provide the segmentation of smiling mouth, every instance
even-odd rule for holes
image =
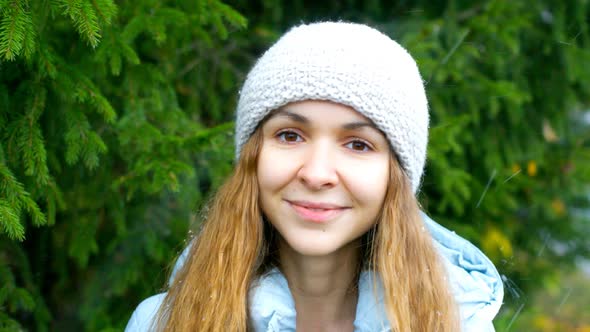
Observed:
[[[290,205],[299,217],[306,221],[317,223],[325,223],[332,220],[340,215],[350,207],[339,206],[331,204],[319,203],[306,202],[300,201],[290,201],[286,201]]]

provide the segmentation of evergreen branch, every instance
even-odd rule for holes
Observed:
[[[72,241],[70,242],[68,250],[68,255],[76,261],[79,267],[84,267],[87,265],[90,255],[97,253],[99,248],[95,238],[98,226],[98,217],[94,215],[84,215],[79,218],[77,227],[73,231]]]
[[[23,154],[23,162],[25,166],[25,175],[31,176],[35,176],[35,179],[42,185],[46,185],[49,178],[49,173],[46,161],[46,151],[42,133],[37,123],[29,122],[29,128],[25,131],[26,135],[23,138],[21,144],[24,143],[20,148]]]
[[[99,154],[105,154],[107,151],[107,146],[98,134],[90,130],[90,125],[85,115],[78,112],[69,112],[65,118],[69,128],[65,135],[66,145],[66,162],[71,165],[77,162],[82,157],[84,163],[87,168],[92,170],[98,166],[99,162]]]
[[[214,15],[211,17],[213,25],[216,29],[221,39],[223,40],[227,39],[228,35],[228,31],[224,24],[223,25],[222,17],[217,15]]]
[[[117,7],[112,0],[92,0],[92,4],[94,9],[98,14],[102,21],[104,21],[106,25],[111,25],[112,19],[116,16],[117,12]]]
[[[75,99],[75,101],[79,103],[83,103],[87,101],[89,96],[93,94],[94,92],[93,87],[89,80],[82,77],[75,77],[79,79],[78,80],[75,86],[75,90],[73,91],[73,95]]]
[[[116,50],[114,46],[115,38],[117,38],[117,34],[111,31],[110,35],[108,36],[111,38],[104,38],[98,48],[94,50],[94,58],[101,61],[102,62],[106,56]]]
[[[148,23],[141,27],[137,26],[138,22],[134,22],[133,31],[126,32],[129,34],[132,32],[131,36],[135,37],[135,34],[140,32],[145,29],[151,34],[158,45],[162,44],[167,39],[166,28],[166,24],[173,24],[179,26],[188,25],[188,18],[186,14],[179,10],[171,8],[161,8],[147,18],[138,19],[138,21],[145,21],[142,23]]]
[[[57,208],[60,210],[64,210],[68,207],[67,206],[66,202],[65,202],[63,193],[56,183],[55,179],[51,177],[48,184],[48,188],[52,189],[51,193],[51,197],[54,197],[57,204]]]
[[[0,204],[0,215],[0,223],[5,232],[12,238],[21,241],[24,239],[24,226],[20,223],[21,209],[23,209],[31,215],[34,225],[38,226],[46,224],[46,220],[44,215],[36,203],[25,190],[22,184],[18,182],[8,167],[4,164],[0,162]],[[4,203],[4,208],[1,207]]]
[[[18,121],[11,121],[6,127],[5,132],[3,136],[6,148],[7,163],[18,163],[19,150],[18,146],[18,142],[17,138],[19,137],[19,130],[18,132],[19,126]],[[0,167],[0,174],[2,173],[2,169]]]
[[[167,36],[165,30],[165,25],[159,20],[154,18],[150,23],[150,25],[148,25],[147,29],[152,35],[157,45],[159,46],[165,41]]]
[[[20,198],[28,194],[24,189],[23,185],[19,182],[16,179],[6,164],[0,162],[0,197],[6,200],[10,206],[16,209],[19,213],[21,206]]]
[[[120,44],[120,48],[119,50],[128,62],[134,65],[136,65],[140,63],[140,61],[139,57],[133,48],[128,45],[129,44],[122,43]]]
[[[25,231],[24,227],[20,222],[20,214],[5,200],[0,198],[0,231],[8,235],[10,239],[19,241],[23,241],[25,237]]]
[[[0,56],[3,56],[5,60],[12,61],[19,55],[23,47],[23,44],[27,28],[27,24],[31,19],[27,20],[27,15],[20,0],[14,0],[3,9],[2,14],[2,19],[0,22]]]
[[[66,113],[66,123],[68,128],[65,134],[66,150],[66,161],[70,166],[77,162],[80,156],[80,152],[82,151],[82,145],[86,142],[89,130],[90,130],[90,125],[85,115],[80,111],[76,112],[70,112]]]
[[[113,53],[110,58],[110,62],[109,62],[111,70],[111,72],[114,76],[118,76],[120,73],[122,65],[122,60],[120,54],[116,53]]]
[[[32,97],[28,98],[25,104],[27,112],[19,118],[15,119],[7,126],[6,135],[9,155],[13,156],[13,161],[19,160],[16,157],[20,156],[25,169],[25,174],[29,176],[35,176],[35,179],[42,185],[46,185],[49,173],[46,161],[46,153],[45,146],[41,130],[38,124],[38,120],[45,108],[46,90],[40,86]]]
[[[148,25],[146,21],[148,21],[144,15],[137,15],[132,18],[126,25],[123,29],[121,33],[121,38],[124,43],[129,44],[143,31],[145,30]]]
[[[234,122],[226,122],[211,128],[202,129],[190,136],[185,139],[184,143],[186,146],[190,146],[194,149],[200,146],[205,142],[210,141],[214,137],[218,135],[226,134],[230,134],[233,130],[234,126]]]
[[[63,0],[49,0],[50,12],[50,14],[53,18],[61,12],[63,12],[64,5]]]
[[[97,47],[100,37],[100,28],[96,14],[91,4],[83,0],[61,0],[60,3],[63,10],[63,14],[68,16],[72,21],[79,34],[86,39],[93,48]]]
[[[8,0],[0,0],[0,11],[1,13],[6,6],[7,6]]]
[[[43,78],[47,76],[52,79],[55,79],[57,75],[57,69],[55,64],[56,60],[56,56],[51,50],[50,46],[41,44],[37,58],[37,63],[38,73],[41,78]]]
[[[45,216],[35,201],[30,198],[28,194],[22,198],[23,206],[26,212],[30,213],[29,214],[32,218],[33,225],[38,226],[46,225],[47,221]]]
[[[178,26],[183,26],[188,24],[188,20],[187,15],[183,12],[179,10],[171,8],[161,8],[156,12],[155,16],[164,22],[170,24],[174,24]]]
[[[69,68],[69,75],[60,75],[60,82],[68,86],[71,84],[74,88],[73,95],[76,101],[80,103],[87,102],[94,106],[98,113],[102,115],[104,119],[107,123],[113,123],[117,117],[117,115],[112,106],[104,96],[100,92],[100,91],[88,77],[73,68]],[[87,128],[90,128],[89,124]]]
[[[80,33],[84,34],[91,46],[95,49],[101,37],[100,33],[100,29],[97,18],[96,13],[92,7],[92,5],[86,2],[84,2],[81,7],[79,20],[76,25],[80,32]]]
[[[240,28],[246,28],[248,24],[248,20],[242,15],[237,11],[230,6],[221,2],[216,2],[215,4],[216,8],[226,19],[229,23]]]
[[[9,316],[1,311],[0,312],[0,332],[22,331],[24,331],[23,327],[17,321],[13,319]]]
[[[81,0],[57,0],[59,4],[59,5],[62,9],[64,15],[67,15],[73,22],[75,19],[79,14],[78,15],[81,5]]]
[[[99,114],[101,114],[106,122],[112,124],[117,119],[117,115],[112,106],[109,102],[105,97],[98,93],[94,93],[92,96],[92,103],[95,107]]]
[[[33,298],[29,292],[24,288],[16,288],[15,291],[15,297],[19,299],[18,303],[20,308],[18,308],[24,310],[22,311],[31,312],[35,307],[35,302]]]
[[[25,32],[23,44],[24,55],[27,60],[31,60],[32,57],[35,51],[36,43],[36,32],[31,15],[28,12],[24,19],[26,23],[25,28]]]
[[[89,132],[88,139],[88,143],[84,147],[83,152],[83,156],[84,162],[87,168],[91,170],[96,168],[99,163],[99,154],[105,154],[107,151],[107,146],[99,135],[94,132]]]
[[[36,86],[35,90],[36,92],[34,96],[32,101],[27,105],[29,109],[26,115],[27,120],[32,124],[37,122],[42,114],[45,108],[46,101],[47,91],[44,87],[40,86]]]
[[[67,68],[70,69],[67,74],[59,75],[57,77],[55,85],[59,87],[59,91],[67,90],[71,91],[69,95],[65,94],[61,96],[66,99],[72,99],[73,104],[87,102],[94,107],[107,123],[113,123],[118,116],[106,98],[99,92],[97,88],[88,78],[72,68]],[[66,123],[65,137],[67,146],[66,151],[66,162],[71,165],[75,163],[79,157],[79,152],[82,151],[81,145],[86,143],[89,135],[91,126],[84,113],[85,108],[81,109],[71,110],[65,113]]]

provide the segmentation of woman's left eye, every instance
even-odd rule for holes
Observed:
[[[365,152],[367,151],[371,151],[372,149],[368,144],[360,140],[355,140],[350,142],[345,145],[346,147],[355,151]]]
[[[287,143],[293,143],[300,142],[302,141],[302,137],[297,133],[293,131],[284,131],[277,134],[277,136],[280,141]]]

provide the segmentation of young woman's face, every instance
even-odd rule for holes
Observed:
[[[305,101],[290,104],[274,112],[263,125],[263,145],[258,159],[257,174],[260,191],[260,202],[264,214],[291,248],[303,255],[319,256],[334,253],[367,232],[375,222],[383,203],[388,183],[390,149],[385,136],[365,117],[351,108],[340,104],[322,101]]]

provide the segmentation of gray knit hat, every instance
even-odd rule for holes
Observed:
[[[262,120],[273,110],[292,102],[307,100],[325,100],[340,103],[351,107],[371,120],[386,136],[403,169],[410,180],[414,193],[419,189],[425,161],[429,118],[427,101],[422,80],[415,62],[411,56],[404,48],[384,34],[366,25],[338,22],[323,22],[294,27],[279,39],[257,62],[248,75],[240,94],[237,110],[236,131],[236,153],[238,157],[242,147]]]

